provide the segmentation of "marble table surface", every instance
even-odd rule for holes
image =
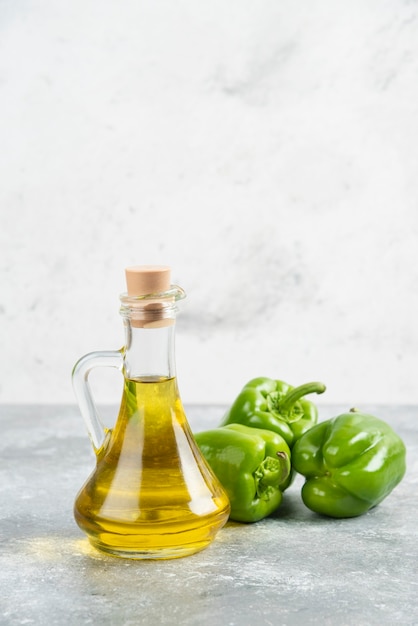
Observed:
[[[74,406],[54,405],[2,405],[0,409],[0,624],[10,626],[27,624],[83,626],[89,624],[114,625],[218,625],[235,626],[259,624],[289,626],[303,624],[340,625],[418,625],[418,545],[417,530],[418,508],[418,406],[373,406],[361,407],[389,422],[404,439],[408,450],[408,468],[404,480],[383,503],[365,515],[348,520],[332,520],[315,515],[304,506],[300,497],[301,477],[286,491],[284,503],[272,517],[251,525],[228,523],[206,550],[189,557],[168,561],[133,561],[115,558],[95,551],[73,521],[72,507],[76,494],[93,467],[94,459],[78,409]],[[222,414],[222,407],[193,405],[185,408],[194,431],[216,426]],[[320,407],[321,421],[349,408],[335,405]],[[112,420],[112,407],[104,407],[104,417]]]

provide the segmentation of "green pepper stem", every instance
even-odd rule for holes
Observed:
[[[299,386],[289,391],[280,402],[280,411],[290,411],[297,401],[306,395],[313,393],[319,394],[324,392],[326,388],[324,384],[320,382],[310,382]]]
[[[254,473],[254,476],[257,496],[262,499],[269,500],[273,493],[278,490],[281,484],[289,477],[291,469],[290,456],[283,451],[276,451],[276,457],[267,456],[259,466]]]

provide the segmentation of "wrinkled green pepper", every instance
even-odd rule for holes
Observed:
[[[291,468],[289,447],[281,436],[271,431],[234,424],[194,434],[195,439],[201,451],[228,495],[231,507],[230,519],[239,522],[256,522],[273,513],[282,502],[282,491],[288,484]]]
[[[355,408],[350,411],[316,425],[301,437],[296,443],[292,451],[292,465],[297,472],[305,476],[306,480],[302,488],[302,499],[306,506],[314,512],[336,518],[354,517],[364,513],[381,502],[403,478],[406,470],[406,449],[402,440],[387,423],[371,415],[362,413]]]
[[[262,377],[251,380],[245,385],[223,418],[221,426],[234,423],[238,423],[248,426],[270,430],[282,436],[291,448],[299,437],[317,423],[318,413],[316,406],[312,402],[305,400],[304,396],[313,393],[323,393],[326,389],[325,385],[319,382],[307,383],[296,388],[282,381]]]

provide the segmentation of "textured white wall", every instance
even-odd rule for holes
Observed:
[[[320,402],[418,402],[418,261],[418,4],[405,0],[355,0],[343,3],[326,0],[238,0],[234,1],[76,0],[66,3],[49,0],[3,0],[0,4],[0,288],[1,402],[74,402],[69,373],[78,357],[91,350],[119,348],[123,339],[118,297],[124,289],[124,266],[139,263],[167,263],[173,267],[173,279],[189,293],[177,328],[177,364],[183,402],[230,402],[248,378],[260,375],[282,378],[293,384],[322,379],[329,387]],[[100,402],[119,401],[118,373],[94,372],[93,383]]]

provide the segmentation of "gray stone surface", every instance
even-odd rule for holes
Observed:
[[[0,623],[9,626],[28,624],[75,625],[212,625],[278,624],[284,626],[312,624],[331,625],[418,624],[417,585],[418,554],[417,531],[418,434],[417,417],[418,407],[362,407],[389,422],[405,440],[408,450],[408,469],[404,480],[380,506],[363,516],[349,520],[327,520],[310,512],[300,500],[301,479],[297,480],[286,493],[283,505],[274,516],[252,525],[228,523],[209,548],[193,556],[171,561],[131,561],[110,557],[93,550],[73,520],[72,507],[76,494],[93,467],[94,459],[78,409],[71,406],[1,406],[0,411],[1,436],[0,443]],[[186,406],[191,427],[196,431],[216,425],[222,414],[222,407]],[[321,406],[321,420],[343,411],[349,407]],[[105,410],[110,421],[112,412],[109,408]]]

